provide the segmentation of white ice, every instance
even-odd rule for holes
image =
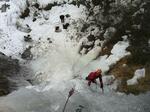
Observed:
[[[145,69],[143,68],[141,69],[137,69],[134,74],[133,78],[128,80],[127,83],[127,85],[134,85],[138,84],[138,80],[145,77]]]

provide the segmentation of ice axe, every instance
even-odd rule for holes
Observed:
[[[74,89],[73,87],[69,92],[68,97],[66,101],[62,112],[65,112],[66,107],[70,97],[73,95],[75,90]]]

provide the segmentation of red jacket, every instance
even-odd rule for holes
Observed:
[[[88,84],[90,87],[91,83],[91,82],[96,83],[97,83],[96,80],[98,77],[100,82],[100,86],[103,90],[103,86],[102,75],[101,74],[97,75],[97,72],[92,72],[88,75],[87,80],[89,81]]]

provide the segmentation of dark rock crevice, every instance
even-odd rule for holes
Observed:
[[[33,74],[31,69],[29,68],[25,65],[20,63],[19,60],[15,59],[13,59],[0,52],[0,96],[2,96],[7,95],[15,90],[20,89],[18,88],[30,85],[33,85],[34,81],[34,79],[31,75]]]
[[[10,88],[11,82],[10,82],[8,77],[12,77],[16,75],[20,72],[20,68],[19,61],[15,59],[11,59],[11,58],[4,55],[5,54],[0,53],[0,96],[9,94],[12,90]]]

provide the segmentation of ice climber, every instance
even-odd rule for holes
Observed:
[[[91,82],[97,84],[96,79],[99,78],[100,83],[100,87],[102,90],[103,92],[103,84],[102,77],[101,73],[102,73],[101,69],[97,69],[96,71],[89,73],[89,74],[86,78],[87,81],[88,79],[88,86],[92,85],[91,84]]]

